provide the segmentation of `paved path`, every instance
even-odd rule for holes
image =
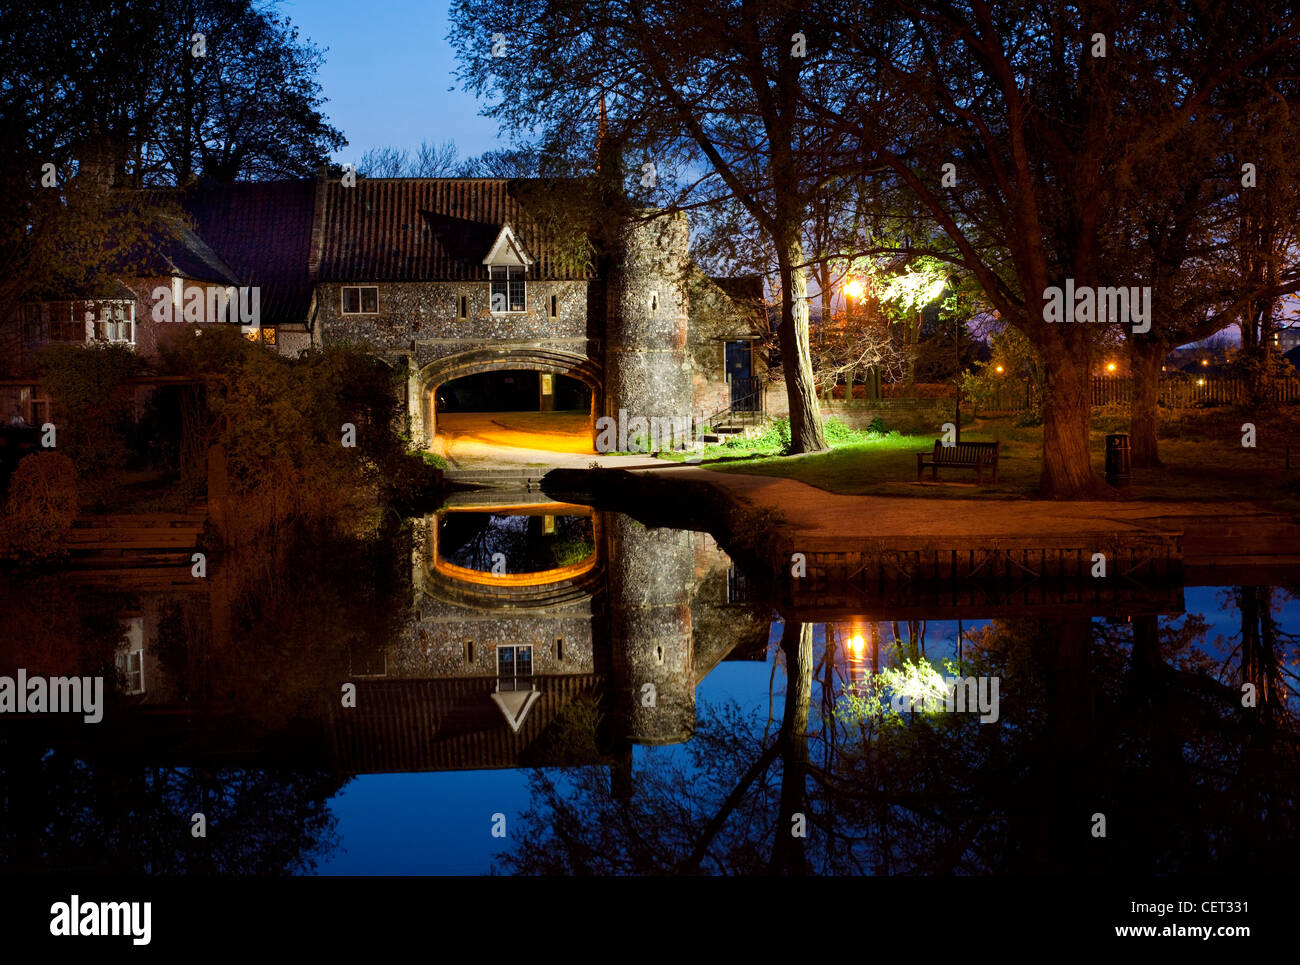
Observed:
[[[587,469],[594,464],[604,468],[632,468],[662,466],[660,461],[643,455],[621,456],[598,455],[591,446],[591,432],[587,414],[559,413],[456,413],[439,415],[435,451],[447,459],[451,473],[501,471],[534,468],[539,476],[554,468]]]
[[[833,494],[791,479],[712,471],[695,466],[656,466],[646,470],[662,477],[704,482],[723,489],[755,509],[779,514],[784,529],[797,534],[801,545],[809,548],[838,546],[883,539],[976,539],[1006,537],[1064,537],[1084,533],[1183,532],[1187,557],[1262,556],[1300,560],[1300,527],[1288,517],[1280,516],[1251,503],[1119,501],[976,500],[956,498],[919,498]]]

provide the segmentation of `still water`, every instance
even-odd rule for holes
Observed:
[[[989,874],[1030,872],[1300,870],[1300,705],[1296,693],[1300,603],[1294,586],[1129,587],[1109,600],[1080,601],[1077,594],[990,592],[982,604],[877,600],[778,613],[770,580],[740,571],[707,533],[649,528],[622,514],[525,501],[460,506],[394,526],[381,539],[325,542],[317,536],[275,553],[217,560],[206,578],[100,572],[9,578],[0,590],[0,860],[8,873],[46,870],[242,874],[636,873]],[[103,677],[102,721],[24,698],[9,706],[20,669],[27,680]]]

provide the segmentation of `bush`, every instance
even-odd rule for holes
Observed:
[[[866,430],[867,434],[878,435],[885,435],[889,433],[889,429],[880,416],[874,416]]]
[[[55,555],[77,515],[79,506],[75,463],[66,456],[51,452],[30,454],[21,460],[12,478],[3,518],[0,522],[0,543],[4,544],[6,555],[45,558]]]

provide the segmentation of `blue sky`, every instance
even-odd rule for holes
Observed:
[[[333,157],[339,163],[355,162],[368,148],[381,147],[416,148],[423,139],[438,143],[449,138],[455,141],[463,158],[500,145],[495,122],[477,115],[481,105],[470,95],[454,89],[455,56],[448,42],[448,3],[387,0],[359,3],[336,0],[299,0],[282,4],[279,9],[297,25],[301,36],[328,50],[318,76],[328,101],[323,109],[332,123],[348,138],[349,145]]]

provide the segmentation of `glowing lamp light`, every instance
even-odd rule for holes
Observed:
[[[1002,365],[998,365],[995,367],[995,371],[1000,374],[1003,373],[1004,369]]]
[[[1202,359],[1201,362],[1202,366],[1208,366],[1209,363],[1207,359]]]
[[[1202,386],[1206,383],[1205,382],[1204,378],[1199,378],[1197,382],[1198,386]]]
[[[1106,368],[1108,372],[1113,372],[1116,368],[1116,364],[1112,362],[1107,364]]]
[[[860,280],[855,278],[849,280],[845,286],[845,291],[848,296],[855,299],[859,298],[862,294],[864,290],[864,286]]]
[[[865,648],[865,642],[863,637],[860,633],[854,635],[850,641],[850,645],[856,657],[861,657]]]

